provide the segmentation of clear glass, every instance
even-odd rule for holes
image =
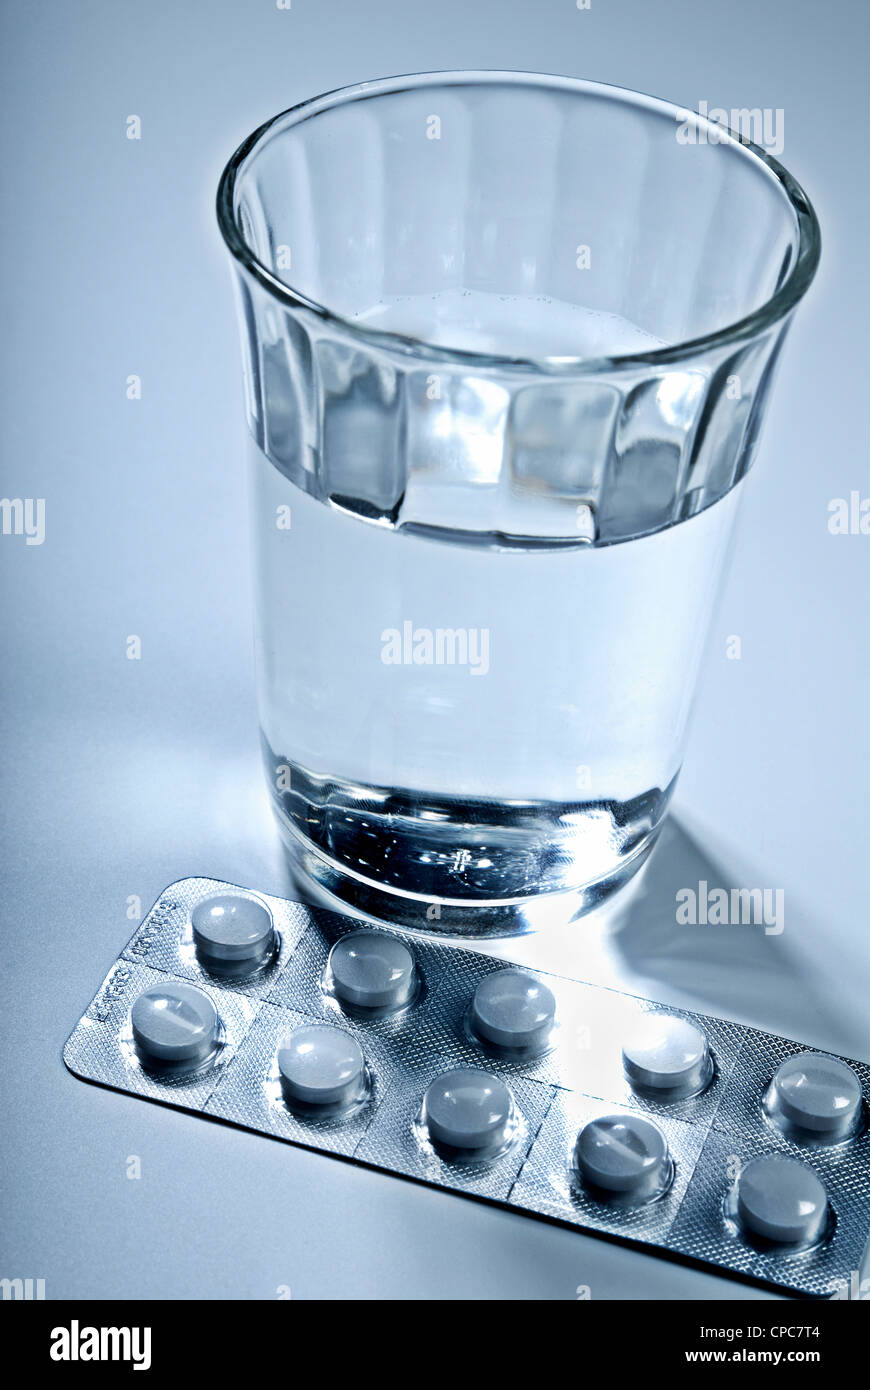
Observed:
[[[800,187],[764,152],[663,102],[603,85],[523,73],[455,72],[388,79],[327,94],[278,116],[245,141],[225,169],[218,195],[219,223],[235,264],[244,356],[257,582],[257,638],[263,754],[273,801],[299,879],[326,900],[411,929],[469,934],[515,932],[583,913],[628,881],[652,849],[677,778],[697,671],[745,474],[755,450],[772,374],[791,314],[813,276],[819,253],[817,221]]]

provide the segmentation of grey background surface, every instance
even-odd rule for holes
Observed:
[[[505,948],[503,953],[733,1017],[862,1058],[870,1055],[866,1002],[870,960],[866,881],[868,735],[866,606],[870,537],[829,534],[828,501],[870,488],[866,453],[867,181],[855,171],[863,134],[868,12],[862,1],[738,0],[724,8],[685,0],[593,0],[589,12],[568,1],[297,0],[284,12],[271,0],[6,1],[3,7],[5,161],[2,495],[46,498],[45,544],[2,536],[3,1062],[3,1230],[0,1276],[46,1278],[47,1296],[272,1298],[283,1284],[298,1298],[572,1298],[581,1283],[597,1298],[759,1297],[753,1289],[82,1084],[63,1070],[61,1044],[134,926],[125,913],[132,894],[146,907],[168,881],[196,872],[282,892],[288,883],[261,785],[254,712],[240,366],[229,275],[213,218],[213,193],[222,164],[241,138],[272,113],[323,89],[390,73],[455,66],[559,71],[637,88],[684,104],[783,108],[786,164],[810,191],[824,228],[823,266],[792,331],[744,509],[734,561],[707,660],[673,826],[627,915]],[[674,930],[672,888],[706,877],[728,884],[786,889],[785,932]],[[725,660],[725,637],[742,637],[742,660]],[[142,637],[142,661],[124,658],[128,634]],[[142,117],[142,141],[125,139],[127,115]],[[124,396],[129,373],[142,376],[142,401]],[[125,1177],[129,1154],[141,1156],[141,1180]]]

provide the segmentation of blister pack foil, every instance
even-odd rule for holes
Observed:
[[[189,878],[168,887],[133,934],[66,1043],[63,1060],[75,1076],[374,1167],[730,1273],[777,1291],[826,1298],[856,1297],[870,1222],[870,1066],[720,1019],[664,1006],[607,988],[509,964],[461,947],[376,928],[350,917],[205,878]]]

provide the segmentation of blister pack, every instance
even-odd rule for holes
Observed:
[[[858,1277],[870,1222],[870,1067],[720,1019],[670,1008],[606,988],[514,966],[460,947],[371,927],[356,919],[208,879],[191,877],[169,887],[141,923],[66,1043],[63,1060],[76,1076],[431,1184],[705,1264],[778,1290],[819,1297],[848,1297]]]

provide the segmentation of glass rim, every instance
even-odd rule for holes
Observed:
[[[617,85],[559,75],[513,70],[484,69],[474,70],[451,69],[386,77],[336,88],[293,105],[264,122],[239,145],[224,167],[218,185],[216,205],[218,225],[232,259],[278,301],[291,310],[304,310],[368,348],[480,370],[520,370],[544,375],[589,374],[632,368],[667,367],[714,350],[753,339],[786,318],[802,298],[813,279],[819,262],[821,245],[820,226],[808,195],[782,164],[760,146],[719,123],[677,104]],[[797,226],[797,253],[783,283],[764,303],[750,313],[711,332],[647,351],[601,356],[527,356],[441,346],[413,336],[369,326],[333,310],[281,281],[254,253],[242,234],[235,212],[235,193],[247,162],[281,122],[293,127],[336,106],[431,86],[493,85],[504,83],[598,96],[679,120],[693,119],[699,129],[716,130],[715,143],[739,149],[742,156],[763,166],[759,171],[773,177],[791,210]]]

